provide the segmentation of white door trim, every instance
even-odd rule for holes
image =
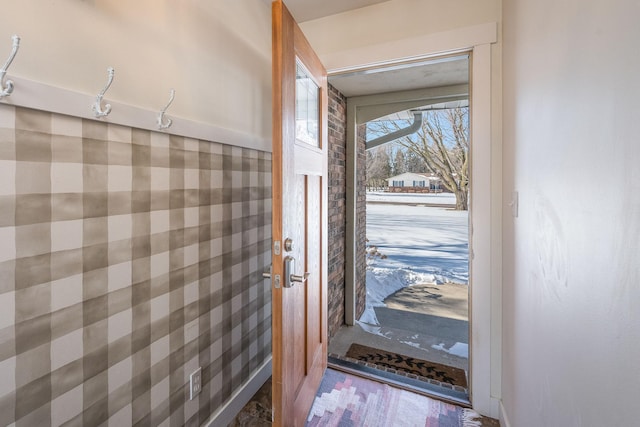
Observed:
[[[356,50],[344,51],[320,57],[329,69],[329,74],[372,67],[383,63],[403,62],[409,59],[435,56],[454,52],[471,51],[471,165],[470,259],[470,281],[473,285],[470,298],[471,320],[470,350],[471,356],[471,402],[476,411],[495,418],[499,417],[499,405],[501,394],[501,338],[502,334],[501,281],[502,251],[501,239],[502,201],[501,179],[502,175],[501,144],[499,133],[492,139],[492,124],[500,121],[491,114],[494,103],[492,85],[492,53],[491,44],[497,42],[497,23],[491,23],[372,46]],[[345,318],[347,325],[355,322],[355,231],[356,148],[357,126],[355,118],[356,106],[349,106],[347,113],[347,200],[345,296]]]

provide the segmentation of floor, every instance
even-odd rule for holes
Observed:
[[[228,427],[255,427],[270,426],[272,417],[271,406],[272,399],[271,392],[271,377],[266,382],[245,406],[236,417],[229,425]]]
[[[228,427],[264,427],[271,426],[271,380],[269,379],[247,404],[234,420],[230,423]],[[500,427],[498,420],[486,417],[481,418],[481,427]]]

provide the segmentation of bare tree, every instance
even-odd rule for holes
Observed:
[[[427,167],[422,158],[412,151],[402,148],[406,150],[405,157],[406,172],[420,173],[424,173],[429,172]]]
[[[468,108],[455,108],[445,110],[425,111],[421,129],[415,134],[399,138],[398,143],[422,159],[428,170],[438,176],[441,180],[444,188],[456,195],[456,210],[468,210],[469,169]],[[394,121],[383,121],[377,122],[376,131],[382,133],[392,132],[407,125],[404,121],[398,120]]]
[[[391,176],[391,162],[388,147],[382,146],[367,151],[367,163],[366,180],[368,188],[377,188],[375,189],[386,187],[386,179]]]
[[[405,154],[403,149],[397,149],[393,157],[392,172],[391,170],[393,176],[399,175],[407,171],[406,166]]]

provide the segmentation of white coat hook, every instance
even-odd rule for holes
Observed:
[[[172,120],[168,118],[167,118],[165,123],[164,117],[166,112],[166,111],[172,103],[174,99],[175,95],[175,90],[171,88],[170,93],[170,97],[169,101],[166,105],[160,112],[158,116],[157,121],[158,129],[162,130],[165,129],[169,128],[172,124]]]
[[[108,73],[108,81],[106,85],[102,90],[96,97],[96,101],[93,106],[93,110],[97,118],[106,116],[110,113],[112,108],[110,104],[106,103],[103,110],[102,106],[102,102],[104,95],[111,85],[113,81],[115,72],[113,67],[108,67],[107,71]]]
[[[5,79],[8,67],[10,66],[16,55],[19,47],[20,39],[19,35],[12,35],[12,49],[11,53],[9,57],[0,71],[0,98],[8,96],[13,92],[14,86],[13,81],[7,80],[5,85]]]

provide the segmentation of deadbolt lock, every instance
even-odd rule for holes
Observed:
[[[287,238],[284,242],[284,250],[287,252],[291,252],[293,249],[293,241],[291,238]]]

